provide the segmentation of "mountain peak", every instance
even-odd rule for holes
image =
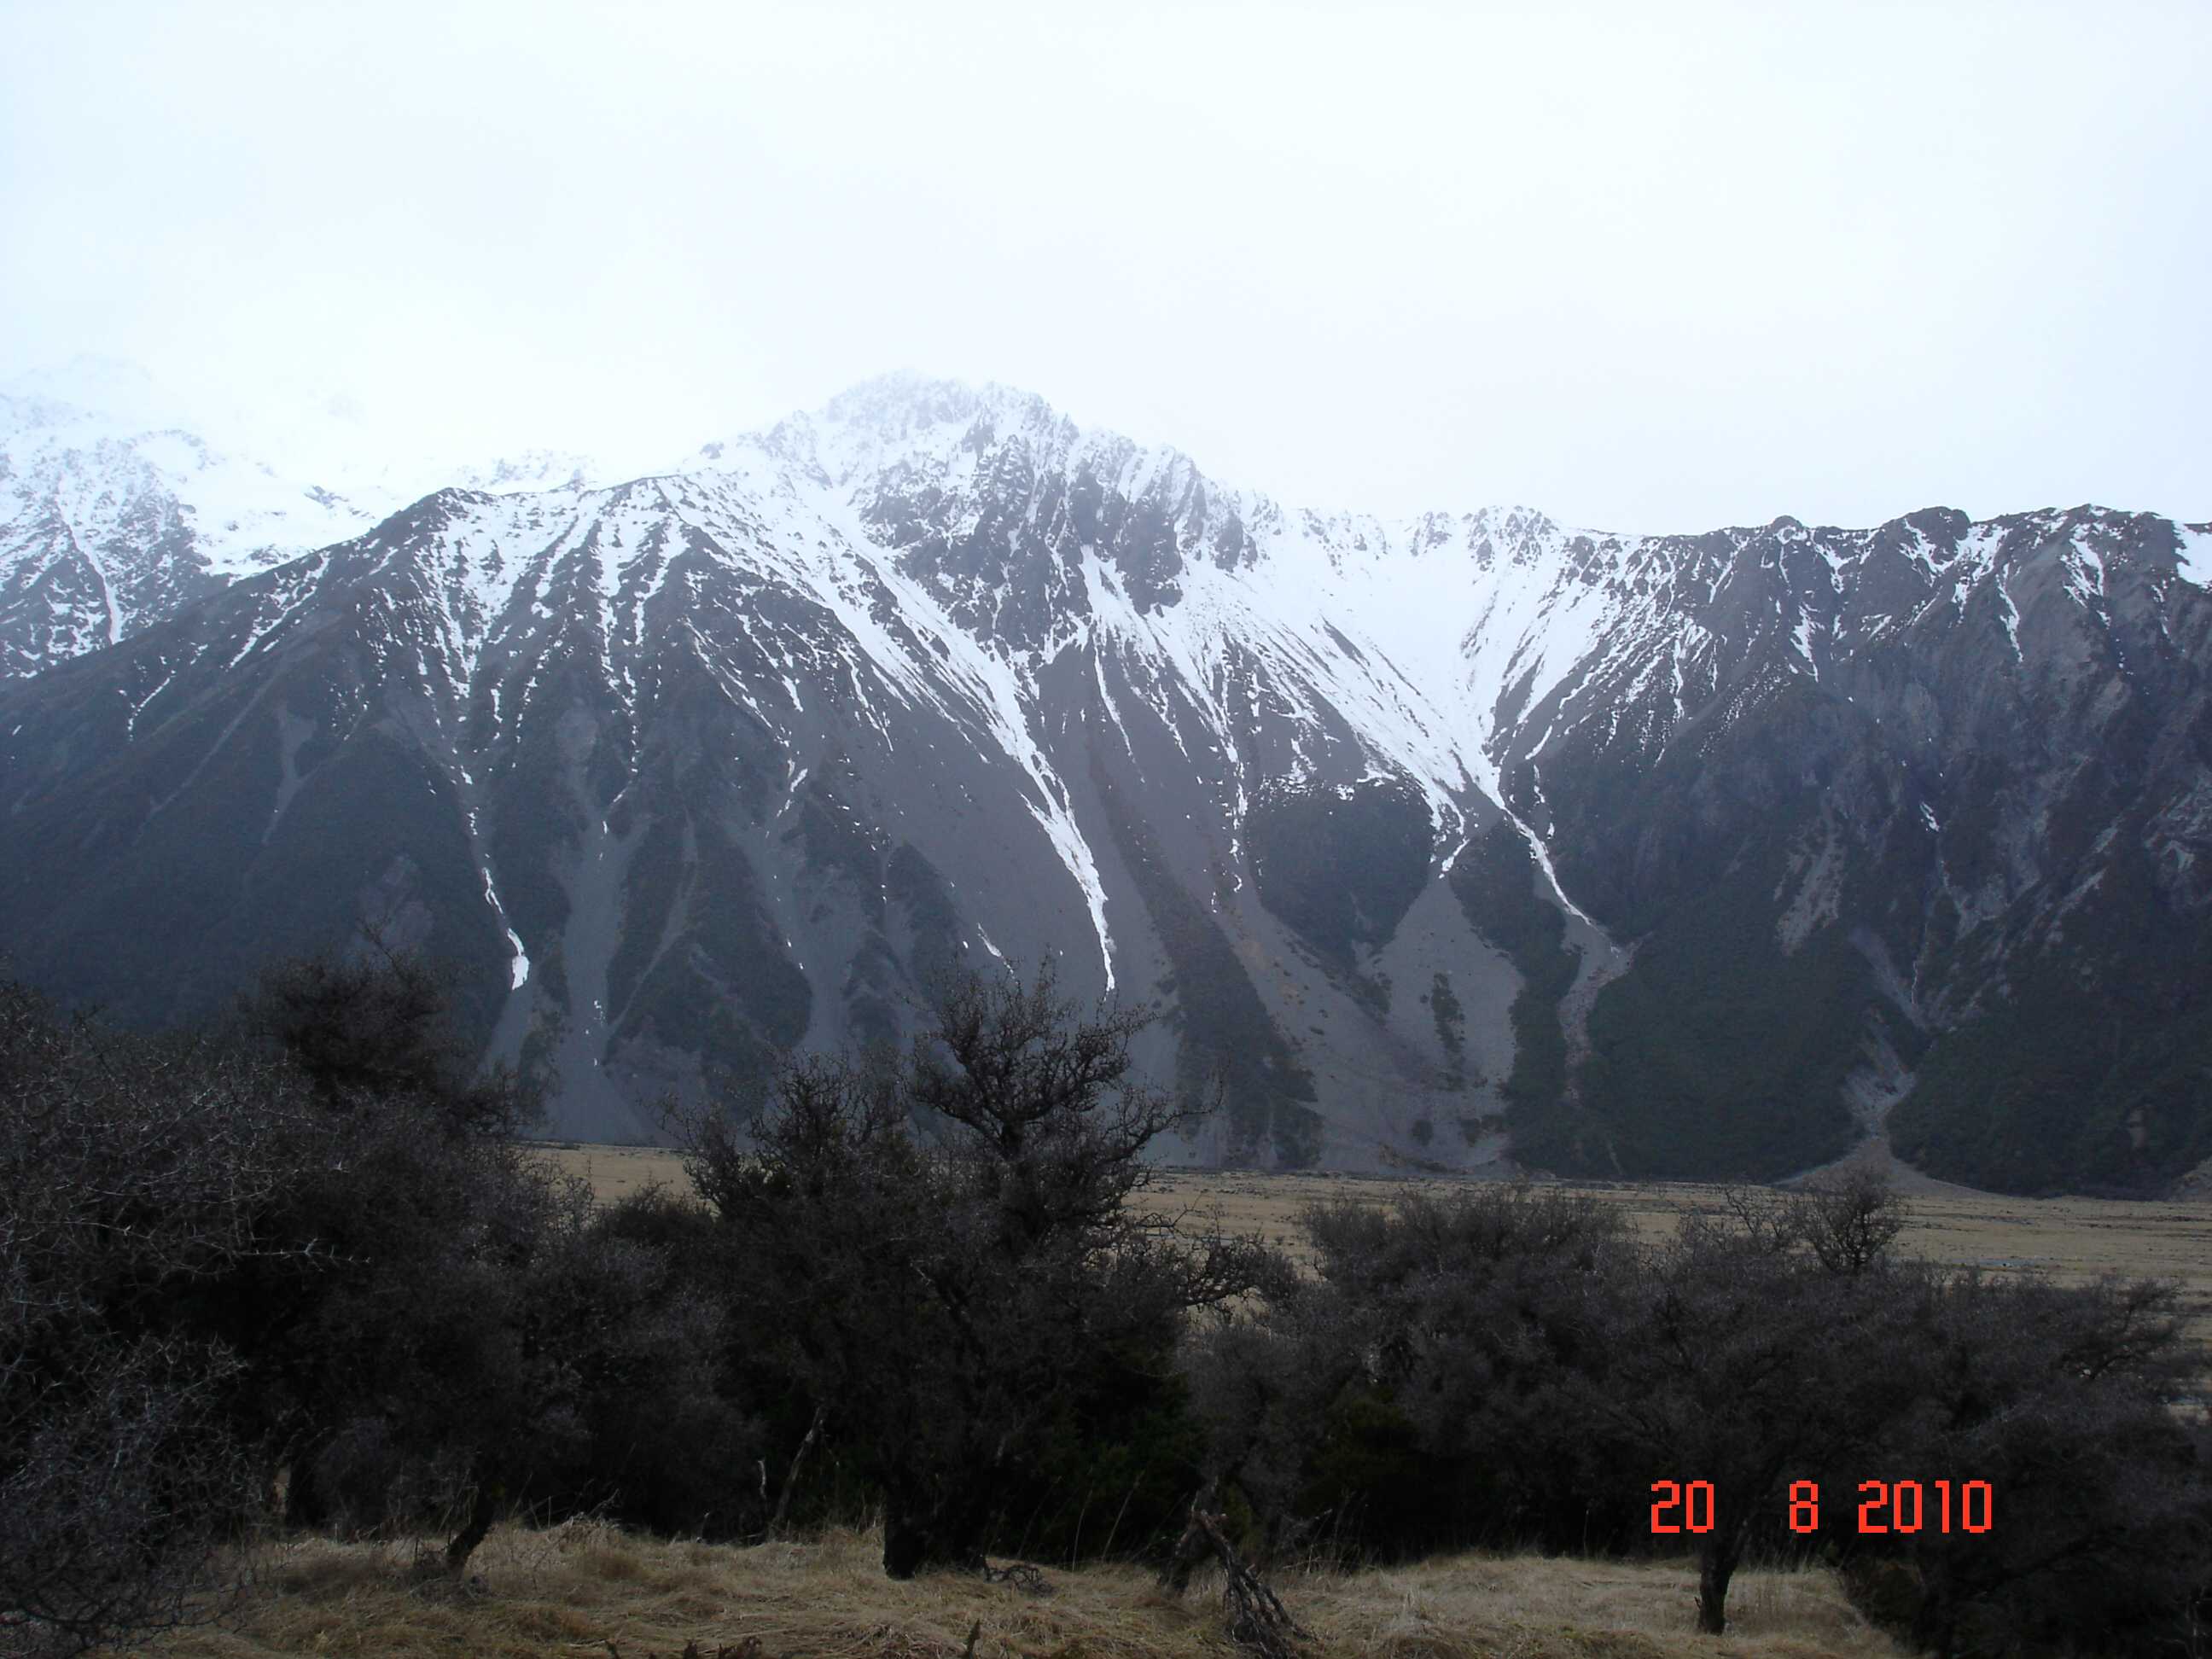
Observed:
[[[63,363],[27,371],[0,385],[0,394],[28,403],[63,405],[73,410],[103,415],[118,424],[150,428],[179,423],[181,410],[143,367],[129,360],[80,353]]]
[[[963,423],[987,414],[994,417],[1042,418],[1056,422],[1060,417],[1045,399],[1035,392],[995,381],[975,382],[902,370],[872,377],[843,389],[823,405],[815,418],[830,423],[908,430],[931,426]]]
[[[1060,430],[1072,440],[1079,430],[1038,394],[995,382],[975,383],[896,372],[859,383],[836,395],[811,417],[816,425],[844,434],[841,447],[854,453],[907,449],[938,451],[972,438],[978,445],[1010,431],[1025,431],[1039,438]]]
[[[793,413],[769,428],[708,443],[673,470],[681,471],[700,467],[726,470],[746,454],[763,454],[836,484],[908,461],[923,464],[949,460],[963,449],[978,450],[1013,432],[1025,434],[1036,443],[1069,445],[1080,436],[1078,428],[1035,393],[996,383],[975,384],[903,371],[879,375],[849,386],[812,410]]]

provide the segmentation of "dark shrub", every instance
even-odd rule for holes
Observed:
[[[1925,1274],[1911,1333],[1891,1352],[1888,1364],[1908,1376],[1912,1399],[1858,1455],[1850,1480],[1914,1480],[1924,1487],[1928,1522],[1917,1534],[1847,1534],[1842,1541],[1852,1559],[1899,1570],[1856,1569],[1869,1617],[1887,1614],[1914,1643],[1940,1653],[2060,1652],[2095,1632],[2100,1653],[2187,1651],[2191,1602],[2212,1578],[2212,1468],[2204,1459],[2204,1433],[2172,1409],[2179,1395],[2196,1385],[2172,1285],[2116,1280],[2065,1287],[2041,1277]],[[1936,1481],[1990,1483],[1995,1522],[1984,1534],[1938,1530]]]
[[[726,1291],[736,1317],[821,1416],[823,1432],[861,1467],[884,1505],[886,1571],[903,1577],[928,1565],[975,1566],[1008,1508],[1060,1468],[1062,1484],[1144,1483],[1140,1467],[1084,1447],[1144,1427],[1169,1399],[1158,1386],[1126,1386],[1171,1373],[1170,1355],[1185,1310],[1240,1295],[1261,1275],[1257,1248],[1219,1238],[1195,1242],[1131,1212],[1126,1200],[1149,1178],[1141,1155],[1183,1113],[1133,1075],[1128,1042],[1146,1017],[1103,1010],[1088,1018],[1058,998],[1048,969],[1030,984],[961,981],[940,1001],[933,1032],[908,1055],[797,1062],[781,1072],[767,1099],[689,1121],[690,1168],[727,1231]]]
[[[1592,1504],[1590,1470],[1602,1457],[1579,1397],[1567,1395],[1607,1328],[1612,1295],[1632,1263],[1619,1212],[1596,1200],[1524,1185],[1468,1186],[1446,1199],[1411,1194],[1381,1208],[1345,1202],[1310,1208],[1303,1222],[1317,1258],[1318,1283],[1284,1286],[1256,1319],[1221,1322],[1195,1334],[1186,1353],[1197,1399],[1211,1428],[1212,1472],[1244,1492],[1269,1543],[1322,1533],[1389,1556],[1477,1543],[1539,1542],[1564,1548],[1616,1537],[1630,1515],[1621,1503]]]
[[[203,1334],[172,1328],[171,1288],[210,1281],[270,1251],[252,1224],[317,1144],[306,1094],[278,1066],[177,1042],[128,1036],[59,1016],[21,986],[0,987],[0,1619],[27,1618],[51,1645],[74,1650],[180,1621],[227,1529],[245,1514],[258,1486],[252,1446],[232,1432],[224,1412],[241,1371],[236,1354]]]

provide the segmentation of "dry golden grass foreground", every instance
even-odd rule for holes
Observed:
[[[770,1659],[1150,1659],[1237,1653],[1223,1626],[1218,1574],[1200,1574],[1183,1597],[1167,1597],[1144,1569],[1119,1564],[1046,1572],[1042,1593],[951,1573],[894,1583],[881,1573],[879,1536],[842,1531],[816,1540],[744,1547],[645,1539],[585,1519],[547,1529],[497,1528],[478,1553],[470,1584],[416,1576],[414,1558],[436,1547],[307,1540],[274,1547],[256,1565],[251,1594],[227,1626],[176,1633],[135,1651],[175,1659],[241,1659],[298,1654],[366,1656],[613,1655],[627,1659],[732,1650]],[[1903,1650],[1865,1624],[1825,1570],[1744,1571],[1730,1592],[1730,1635],[1703,1638],[1692,1630],[1694,1571],[1688,1563],[1607,1563],[1466,1554],[1402,1569],[1285,1575],[1275,1587],[1320,1655],[1442,1659],[1688,1659],[1689,1656],[1758,1655],[1785,1659],[1893,1659]]]
[[[2106,1273],[2175,1279],[2181,1284],[2191,1336],[2212,1362],[2212,1204],[2201,1200],[2156,1201],[2011,1198],[1931,1181],[1901,1170],[1898,1173],[1911,1218],[1899,1247],[1948,1265],[2045,1269],[2064,1282],[2080,1282]],[[1300,1250],[1297,1215],[1310,1202],[1340,1198],[1380,1205],[1409,1191],[1440,1194],[1464,1183],[1445,1177],[1374,1178],[1322,1175],[1170,1170],[1161,1171],[1136,1200],[1148,1210],[1218,1215],[1224,1228]],[[562,1169],[588,1179],[601,1201],[611,1201],[653,1182],[687,1190],[681,1159],[668,1149],[553,1144],[546,1152]],[[1577,1187],[1566,1189],[1588,1191],[1625,1209],[1632,1225],[1648,1238],[1668,1233],[1687,1208],[1719,1206],[1720,1188],[1692,1183],[1618,1183]]]

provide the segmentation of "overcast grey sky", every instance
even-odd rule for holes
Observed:
[[[1668,531],[1797,517],[1862,525],[1938,501],[1981,514],[2083,501],[2212,517],[2212,3],[1322,5],[562,5],[0,0],[0,378],[88,350],[228,398],[346,392],[368,430],[489,451],[550,441],[646,464],[775,418],[892,368],[1027,386],[1085,422],[1184,447],[1212,475],[1309,504],[1389,512],[1524,501],[1576,525]]]

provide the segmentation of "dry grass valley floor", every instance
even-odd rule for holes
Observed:
[[[618,1656],[618,1659],[674,1659],[691,1644],[708,1659],[722,1648],[753,1659],[1115,1659],[1237,1654],[1222,1626],[1218,1577],[1201,1576],[1182,1599],[1164,1596],[1147,1571],[1128,1565],[1047,1571],[1043,1593],[956,1575],[892,1583],[880,1572],[879,1539],[860,1532],[748,1547],[644,1538],[585,1520],[547,1529],[501,1528],[483,1546],[469,1584],[416,1576],[411,1565],[429,1547],[306,1540],[271,1547],[253,1565],[252,1584],[224,1624],[175,1633],[134,1651],[174,1659],[246,1659],[258,1656]],[[1865,1624],[1825,1570],[1745,1571],[1731,1592],[1729,1635],[1702,1638],[1692,1629],[1693,1571],[1686,1563],[1626,1563],[1466,1554],[1404,1569],[1280,1577],[1275,1588],[1311,1636],[1314,1656],[1392,1656],[1395,1659],[1671,1659],[1674,1656],[1781,1656],[1794,1659],[1894,1659],[1902,1651]]]
[[[2013,1198],[1937,1182],[1897,1165],[1893,1171],[1907,1202],[1908,1223],[1899,1249],[1949,1266],[2045,1269],[2063,1283],[2082,1283],[2106,1273],[2169,1278],[2179,1282],[2189,1335],[2212,1361],[2212,1188],[2184,1200]],[[1398,1179],[1300,1173],[1165,1170],[1134,1200],[1142,1208],[1172,1214],[1185,1212],[1231,1232],[1256,1234],[1303,1255],[1298,1214],[1314,1200],[1340,1199],[1380,1206],[1407,1192],[1447,1193],[1466,1184],[1464,1178],[1418,1176]],[[589,1181],[600,1200],[609,1203],[654,1182],[684,1192],[690,1185],[679,1156],[668,1149],[547,1143],[544,1152],[557,1168]],[[1668,1235],[1687,1208],[1719,1209],[1721,1188],[1703,1184],[1672,1182],[1578,1184],[1559,1183],[1621,1206],[1633,1227],[1648,1240]]]

